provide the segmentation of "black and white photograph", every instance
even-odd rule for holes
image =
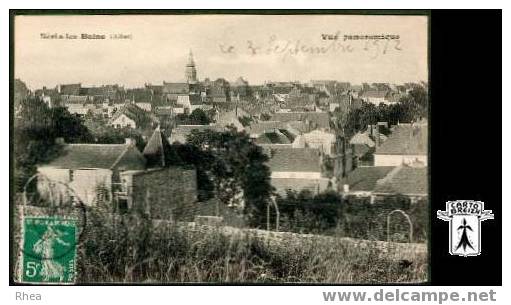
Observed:
[[[246,284],[312,283],[317,284],[415,284],[428,282],[429,183],[428,126],[428,15],[359,14],[290,15],[238,14],[86,15],[21,15],[14,17],[14,98],[12,102],[13,163],[12,278],[18,284],[114,284],[231,283]],[[460,254],[473,250],[466,234]]]

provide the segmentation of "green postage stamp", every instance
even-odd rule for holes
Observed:
[[[76,264],[77,230],[77,219],[60,217],[24,217],[22,225],[22,230],[20,272],[19,277],[20,281],[25,283],[56,284],[71,284],[75,282]]]

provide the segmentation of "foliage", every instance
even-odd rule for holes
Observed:
[[[163,223],[156,226],[148,219],[132,215],[116,216],[90,210],[88,218],[90,222],[82,243],[79,245],[77,271],[79,283],[117,282],[132,283],[211,282],[263,283],[278,282],[343,283],[388,283],[401,282],[405,283],[426,281],[427,275],[427,256],[425,251],[413,250],[413,245],[403,244],[395,250],[389,246],[389,251],[382,251],[378,242],[360,242],[328,237],[298,235],[287,233],[269,235],[263,231],[238,229],[230,233],[220,228],[204,226],[188,227]],[[403,260],[410,264],[402,264]]]
[[[267,113],[263,113],[260,115],[260,119],[263,121],[269,121],[271,119],[271,115]]]
[[[137,148],[142,151],[146,144],[143,137],[142,133],[139,129],[135,129],[127,127],[121,128],[116,128],[107,124],[104,118],[98,117],[86,117],[84,123],[84,124],[88,129],[91,135],[92,140],[87,141],[92,143],[111,144],[123,144],[127,138],[135,140]]]
[[[272,191],[270,183],[270,172],[265,163],[268,159],[260,147],[254,144],[247,134],[237,132],[234,127],[222,132],[207,130],[202,131],[194,130],[189,137],[186,145],[173,145],[184,164],[193,164],[197,168],[199,188],[204,197],[210,198],[213,190],[217,198],[225,204],[231,204],[244,207],[244,214],[254,223],[259,223],[259,219],[265,208]]]
[[[248,126],[252,123],[253,119],[251,117],[247,116],[243,116],[239,118],[240,123],[244,126],[242,127],[246,127]]]
[[[211,123],[211,118],[201,109],[194,109],[189,115],[185,114],[179,114],[176,116],[177,124],[180,125],[207,125]]]
[[[369,198],[360,198],[352,197],[344,200],[343,218],[341,231],[344,236],[375,240],[386,240],[389,235],[394,240],[405,242],[409,241],[409,225],[404,216],[397,214],[391,216],[391,231],[387,233],[387,217],[391,211],[398,209],[402,210],[410,216],[413,225],[414,241],[419,242],[424,242],[427,238],[428,224],[428,214],[427,200],[423,200],[412,204],[407,197],[399,196],[380,198],[371,204]]]
[[[36,165],[47,162],[58,155],[61,146],[55,143],[55,139],[59,137],[64,138],[66,142],[72,143],[81,142],[86,142],[91,140],[91,135],[88,130],[83,124],[80,118],[71,114],[63,107],[48,108],[46,104],[37,98],[30,97],[21,101],[20,110],[15,119],[13,148],[15,179],[15,186],[17,190],[21,190],[28,178],[36,173]]]
[[[308,190],[304,190],[298,193],[290,190],[285,197],[277,197],[277,203],[282,219],[282,230],[303,233],[310,233],[323,234],[335,229],[342,217],[342,199],[336,192],[326,192],[313,196]]]
[[[344,129],[346,135],[349,137],[360,131],[363,131],[368,125],[372,125],[378,122],[387,122],[391,125],[395,125],[399,122],[409,122],[419,120],[427,116],[428,112],[427,92],[424,88],[417,86],[409,92],[407,96],[402,98],[399,103],[389,105],[381,104],[377,106],[370,103],[362,103],[361,107],[352,110],[348,112],[347,116],[334,115],[337,119],[337,125]]]
[[[288,192],[286,196],[277,196],[277,202],[280,213],[280,230],[302,233],[310,233],[341,236],[374,240],[387,240],[387,216],[392,210],[400,209],[409,215],[413,225],[414,241],[421,242],[427,240],[428,222],[428,216],[427,199],[412,204],[407,197],[399,196],[378,198],[371,204],[369,198],[361,198],[353,197],[343,198],[335,192],[326,192],[313,196],[307,189],[298,193],[293,191]],[[396,214],[391,217],[391,228],[390,237],[398,236],[398,241],[406,243],[409,239],[409,224],[401,214]],[[275,223],[275,212],[271,211],[271,222]]]

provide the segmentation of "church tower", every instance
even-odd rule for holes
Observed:
[[[197,82],[197,73],[194,60],[193,59],[193,55],[191,50],[190,49],[189,55],[188,62],[186,66],[185,75],[186,79],[188,84],[196,84]]]

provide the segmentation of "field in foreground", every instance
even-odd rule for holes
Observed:
[[[172,283],[197,282],[225,283],[229,282],[242,283],[416,283],[427,281],[427,249],[425,244],[392,243],[289,233],[280,233],[251,229],[241,229],[183,224],[178,225],[161,223],[156,225],[150,221],[137,218],[112,218],[107,221],[96,218],[79,249],[78,281],[83,283],[106,282]]]
[[[89,211],[87,224],[78,246],[77,269],[77,283],[188,283],[192,282],[217,283],[418,283],[427,281],[427,245],[414,243],[392,243],[315,235],[268,231],[244,228],[204,226],[187,223],[172,224],[128,215],[121,217],[105,213]],[[15,240],[19,240],[19,223],[14,222]],[[14,255],[12,263],[16,266],[18,256]],[[18,253],[18,246],[14,244],[13,253]]]

